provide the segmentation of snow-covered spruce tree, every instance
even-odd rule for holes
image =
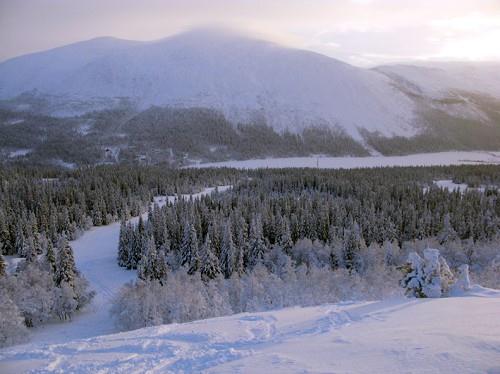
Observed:
[[[234,263],[236,255],[235,251],[235,247],[233,242],[231,229],[229,221],[228,223],[227,221],[223,228],[224,232],[221,245],[221,255],[220,262],[221,268],[225,278],[230,278],[234,270]]]
[[[4,258],[2,254],[0,249],[0,277],[5,276],[6,274],[6,263]]]
[[[26,340],[28,333],[27,329],[24,323],[24,319],[21,315],[19,310],[15,303],[11,299],[5,290],[0,287],[0,348],[22,342]]]
[[[119,241],[118,248],[118,265],[122,267],[128,267],[129,263],[130,253],[129,255],[130,245],[129,241],[128,228],[126,222],[122,221],[120,225]]]
[[[155,266],[155,271],[154,278],[159,281],[160,285],[164,285],[165,280],[166,281],[168,274],[168,267],[166,261],[166,256],[164,248],[162,245],[158,251],[157,259],[157,263]]]
[[[355,221],[348,230],[345,230],[344,235],[343,252],[342,250],[343,258],[343,263],[345,267],[349,272],[356,271],[360,271],[362,266],[361,261],[361,253],[362,242],[359,225]]]
[[[438,233],[437,238],[440,244],[444,244],[444,243],[456,240],[458,237],[458,235],[451,223],[451,218],[449,213],[444,214],[443,222],[443,226],[440,232]]]
[[[138,278],[144,280],[154,280],[157,273],[156,267],[158,263],[158,256],[155,243],[153,237],[147,239],[145,243],[145,247],[143,250],[143,254],[139,263],[137,269]]]
[[[76,275],[76,267],[74,259],[73,251],[66,238],[62,237],[58,244],[57,264],[55,280],[57,286],[61,286],[61,284],[66,283],[72,287],[74,286],[75,279]]]
[[[47,265],[49,270],[54,274],[56,274],[57,267],[56,258],[52,242],[50,239],[47,244],[47,246],[45,256],[45,261]]]
[[[422,298],[428,297],[431,298],[438,298],[448,293],[455,280],[454,276],[446,262],[437,249],[426,248],[424,251],[424,258],[420,257],[416,252],[411,252],[405,265],[401,266],[400,269],[404,275],[400,285],[404,288],[407,295]]]
[[[58,244],[56,269],[55,276],[55,284],[57,287],[55,297],[55,304],[54,308],[56,313],[60,319],[70,319],[75,311],[79,310],[90,302],[96,293],[89,290],[89,285],[85,278],[80,275],[76,267],[73,251],[66,238],[62,237]]]
[[[207,282],[218,277],[222,273],[219,264],[219,260],[213,252],[212,253],[210,236],[211,235],[207,234],[205,241],[201,248],[200,254],[200,258],[201,262],[199,271],[200,269],[201,276],[203,281]]]
[[[199,261],[198,240],[196,230],[194,226],[187,221],[184,227],[183,235],[180,247],[181,265],[187,268],[189,274],[193,274],[198,270],[199,266]]]
[[[278,244],[285,252],[285,253],[290,254],[291,249],[293,245],[292,237],[291,236],[290,227],[288,219],[285,216],[281,221],[281,227],[279,231]]]
[[[24,256],[25,246],[25,237],[22,226],[21,222],[18,222],[16,226],[15,235],[15,250],[16,254],[23,257]]]
[[[262,262],[263,258],[266,248],[262,232],[262,225],[261,220],[259,216],[255,216],[252,220],[250,227],[249,243],[248,248],[249,254],[248,265],[251,269],[258,263]]]

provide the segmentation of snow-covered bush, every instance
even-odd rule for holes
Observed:
[[[78,271],[75,266],[72,249],[66,240],[62,240],[58,246],[57,256],[50,245],[46,247],[46,252],[41,256],[36,256],[32,260],[19,262],[16,271],[11,274],[0,275],[0,344],[13,344],[19,341],[25,334],[26,327],[36,327],[58,319],[63,320],[70,319],[74,313],[89,303],[94,296],[94,292],[89,289],[88,283]],[[4,316],[10,316],[8,321],[4,321]]]
[[[421,298],[425,297],[434,298],[438,298],[444,295],[447,295],[451,287],[455,283],[455,278],[446,261],[440,254],[439,250],[430,248],[424,249],[424,256],[423,258],[415,252],[411,252],[408,257],[407,263],[400,268],[404,275],[400,285],[405,289],[407,295]]]
[[[234,313],[263,311],[298,305],[307,306],[336,302],[348,299],[376,299],[393,294],[398,291],[397,278],[392,268],[375,268],[368,271],[366,277],[342,268],[332,271],[329,266],[318,267],[313,265],[309,266],[302,264],[296,268],[288,255],[276,250],[268,255],[262,263],[257,263],[251,271],[225,279],[221,276],[211,280],[204,280],[199,272],[189,275],[186,267],[170,273],[162,284],[157,280],[138,281],[125,286],[114,300],[111,313],[118,327],[125,330],[161,324],[186,322],[199,319],[228,315]],[[273,257],[280,260],[276,262],[270,261]]]
[[[469,267],[467,264],[463,264],[458,268],[457,275],[457,279],[453,286],[452,286],[450,290],[450,294],[454,295],[458,295],[465,291],[469,290],[471,287],[470,279],[469,274]]]
[[[18,308],[4,289],[0,288],[0,348],[25,341],[27,337],[28,333],[27,329],[24,323],[24,320],[20,313]]]
[[[500,253],[481,270],[472,274],[474,280],[484,286],[492,288],[500,289]]]

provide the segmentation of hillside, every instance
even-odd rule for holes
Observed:
[[[418,300],[395,299],[379,302],[333,304],[306,308],[291,308],[271,312],[249,313],[182,324],[167,325],[51,345],[35,344],[10,348],[0,351],[0,368],[3,373],[18,373],[31,369],[42,372],[98,372],[102,373],[133,372],[208,372],[212,373],[255,372],[339,372],[362,373],[385,372],[496,373],[500,371],[500,328],[497,317],[500,306],[500,293],[476,286],[467,296],[453,298]]]

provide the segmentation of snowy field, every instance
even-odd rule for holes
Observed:
[[[229,167],[241,169],[276,168],[305,168],[343,169],[383,167],[408,166],[428,166],[472,164],[500,164],[500,152],[487,152],[477,151],[475,152],[449,152],[417,154],[405,156],[381,156],[359,157],[302,157],[280,158],[258,159],[239,161],[230,161],[211,163],[206,163],[191,165],[190,167],[200,168],[219,167]]]
[[[435,299],[393,299],[380,302],[335,304],[304,308],[290,308],[277,311],[236,315],[182,324],[166,325],[52,345],[36,344],[14,347],[0,351],[0,373],[19,373],[24,371],[70,373],[186,373],[197,372],[220,373],[466,373],[500,374],[500,291],[489,290],[477,286],[462,297]]]

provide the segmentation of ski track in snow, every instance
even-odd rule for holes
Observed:
[[[429,373],[497,373],[500,366],[500,326],[496,317],[500,308],[500,292],[476,287],[463,297],[419,300],[393,299],[376,302],[343,303],[304,308],[296,307],[269,312],[247,313],[181,324],[166,325],[141,329],[129,332],[74,341],[62,344],[18,346],[0,352],[0,371],[7,373],[29,370],[39,373],[166,373],[186,373],[197,372],[220,373],[260,373],[264,372],[293,373],[380,373],[384,372]]]

